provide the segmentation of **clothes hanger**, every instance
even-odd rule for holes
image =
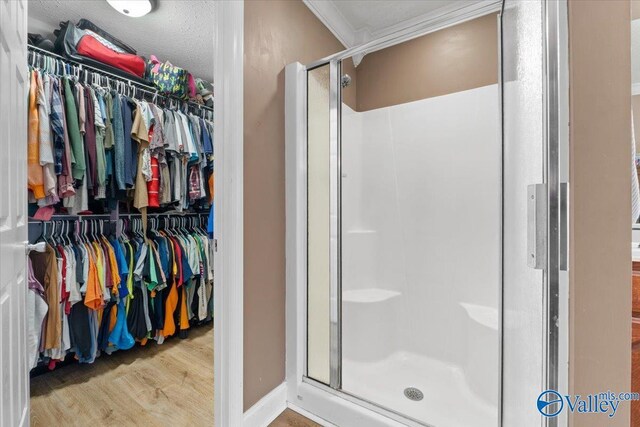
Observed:
[[[168,217],[165,217],[164,220],[165,224],[164,225],[163,232],[168,236],[173,236],[172,231],[172,218]]]
[[[79,243],[79,235],[78,237],[79,231],[79,222],[76,218],[74,221],[73,233],[74,245],[78,245]]]
[[[58,245],[63,246],[65,245],[64,234],[64,226],[66,221],[62,220],[60,220],[58,226],[57,230],[58,228],[57,236],[56,240]]]
[[[195,230],[199,233],[202,238],[204,238],[205,235],[204,230],[202,227],[203,221],[202,223],[202,219],[203,217],[199,215],[199,216],[195,218]]]
[[[68,244],[70,246],[74,244],[73,237],[74,237],[72,233],[71,232],[72,221],[68,221],[67,224],[67,230],[66,232]]]
[[[183,234],[183,236],[187,237],[189,233],[188,234],[187,225],[187,219],[186,217],[182,217],[181,220],[181,230]]]
[[[104,229],[105,223],[108,221],[101,221],[100,224],[99,229],[100,233],[100,237],[103,241],[106,240],[106,237],[104,233]]]
[[[82,222],[84,222],[86,227],[85,235],[86,239],[89,244],[93,242],[92,229],[92,224],[91,220],[86,220]]]
[[[138,231],[141,238],[144,242],[146,237],[144,233],[144,229],[142,225],[142,218],[137,218],[138,222]]]
[[[131,229],[132,235],[136,238],[140,237],[139,234],[137,224],[137,218],[132,218],[131,221]]]
[[[80,220],[79,227],[79,236],[81,243],[86,244],[88,243],[88,241],[86,237],[86,230],[85,232],[86,226],[86,221],[84,221]]]
[[[64,228],[65,220],[60,220],[62,221],[58,221],[57,228],[57,232],[56,241],[58,245],[62,246],[65,244],[64,237]]]
[[[63,247],[68,245],[67,239],[69,237],[66,235],[68,228],[69,221],[64,221],[62,222],[61,233],[61,239]]]
[[[83,225],[80,219],[77,219],[75,225],[75,232],[76,244],[81,245],[85,242],[83,242],[82,233],[82,229]]]
[[[76,219],[73,224],[74,228],[73,229],[73,245],[77,245],[76,246],[80,244],[79,233],[80,223],[78,219]]]
[[[42,227],[41,233],[37,240],[36,239],[36,243],[41,242],[46,242],[46,234],[47,222],[45,221],[41,221]]]
[[[125,237],[127,242],[128,241],[131,236],[130,232],[131,228],[131,221],[130,216],[129,216],[123,225],[123,234]]]
[[[62,234],[64,223],[64,221],[56,221],[56,233],[55,238],[56,246],[61,245],[62,245],[63,241],[62,238]]]
[[[57,231],[57,221],[53,221],[52,220],[49,228],[49,240],[51,241],[52,245],[53,246],[57,246],[57,239],[56,235]]]
[[[92,220],[92,233],[93,241],[96,242],[99,240],[98,232],[97,227],[98,229],[98,220]]]
[[[90,229],[91,223],[90,225],[90,220],[83,220],[83,236],[86,244],[90,244],[91,242]]]
[[[177,231],[176,231],[178,227],[178,220],[179,219],[171,217],[173,218],[170,218],[171,228],[171,236],[175,238],[176,237],[178,236]]]
[[[127,221],[125,218],[122,218],[118,219],[117,224],[116,237],[115,235],[116,240],[123,242],[127,241],[128,239],[125,233],[125,228],[126,222]]]
[[[132,218],[132,231],[135,238],[139,238],[140,236],[140,234],[138,228],[138,219],[136,218]]]
[[[87,244],[88,242],[88,240],[86,234],[86,229],[87,225],[86,221],[79,220],[81,221],[79,225],[80,229],[80,231],[79,235],[80,239],[83,244]]]
[[[97,241],[96,228],[96,220],[90,220],[90,235],[92,243]]]

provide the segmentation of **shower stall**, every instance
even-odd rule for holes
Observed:
[[[499,368],[498,310],[500,290],[501,154],[499,119],[499,97],[498,84],[358,113],[342,102],[331,105],[331,81],[342,75],[340,60],[311,69],[307,71],[308,143],[308,377],[398,412],[416,420],[439,425],[496,425],[497,419]],[[330,145],[331,110],[337,107],[341,143]],[[468,410],[447,414],[446,396],[456,395]],[[332,373],[331,358],[338,358],[337,371]],[[339,301],[332,314],[331,300]],[[332,287],[332,279],[340,285]]]
[[[401,102],[365,106],[366,89],[358,88],[357,102],[344,96],[350,85],[362,84],[361,76],[346,77],[346,69],[355,54],[380,52],[443,27],[435,23],[306,65],[292,63],[286,69],[287,169],[287,362],[288,402],[337,425],[489,426],[530,424],[541,417],[534,407],[537,396],[546,388],[558,389],[562,384],[562,350],[557,341],[565,324],[552,291],[562,279],[556,252],[548,255],[531,246],[532,233],[549,243],[560,238],[546,227],[554,221],[532,222],[526,187],[538,183],[546,186],[541,202],[549,209],[559,202],[559,176],[548,176],[560,170],[561,160],[548,158],[552,118],[558,119],[560,101],[550,107],[554,93],[540,84],[554,62],[545,60],[546,49],[556,47],[547,32],[562,13],[559,3],[506,1],[498,15],[487,1],[487,11],[498,21],[496,43],[501,58],[495,82]],[[383,92],[384,77],[373,86]],[[555,418],[549,425],[561,425],[563,418]]]

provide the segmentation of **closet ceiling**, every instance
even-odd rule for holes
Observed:
[[[182,1],[178,0],[157,0],[155,9],[148,15],[138,18],[124,16],[111,7],[105,0],[30,0],[28,6],[29,20],[28,25],[30,33],[39,33],[46,37],[53,38],[52,30],[59,28],[59,22],[69,20],[76,22],[82,18],[86,18],[132,47],[145,57],[154,54],[162,61],[167,60],[192,72],[194,76],[213,81],[213,24],[214,2],[201,0]]]

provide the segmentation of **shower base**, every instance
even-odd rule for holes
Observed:
[[[384,359],[373,362],[362,362],[343,358],[342,387],[344,391],[378,405],[431,426],[440,427],[490,427],[497,426],[498,408],[472,392],[466,382],[463,370],[457,366],[445,364],[441,361],[408,352],[397,352]],[[404,390],[409,387],[415,387],[424,394],[424,398],[418,401],[409,400],[404,394]]]

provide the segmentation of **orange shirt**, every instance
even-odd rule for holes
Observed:
[[[35,199],[42,199],[46,197],[44,189],[43,169],[40,163],[39,142],[39,121],[37,100],[38,80],[40,78],[38,72],[34,70],[31,73],[29,95],[28,118],[28,145],[27,149],[28,165],[28,189],[32,191]]]
[[[210,193],[210,198],[209,202],[212,203],[213,203],[214,199],[214,174],[213,172],[210,176],[208,181]]]
[[[117,261],[115,257],[115,253],[111,245],[106,238],[102,238],[104,245],[107,249],[106,253],[107,259],[105,262],[108,262],[110,266],[111,278],[111,282],[113,283],[112,292],[113,295],[118,296],[119,294],[118,286],[120,285],[121,281],[120,274],[119,276]]]
[[[98,310],[103,304],[103,293],[99,278],[94,256],[92,252],[91,245],[85,244],[87,250],[89,255],[87,260],[89,264],[86,292],[84,303],[89,309]]]

